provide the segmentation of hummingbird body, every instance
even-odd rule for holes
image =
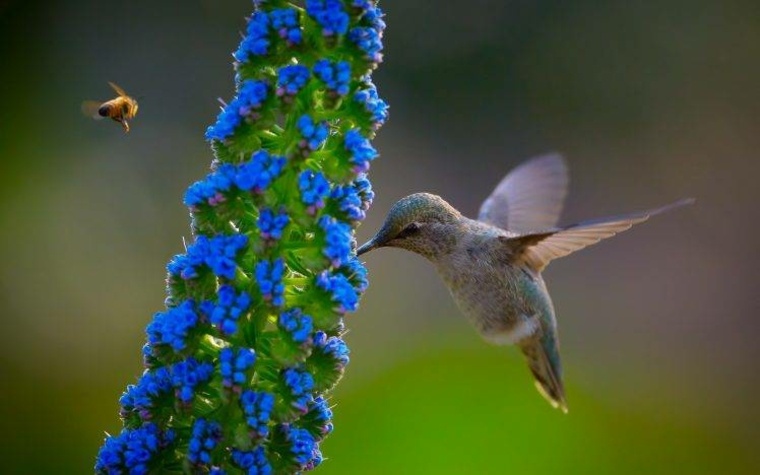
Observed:
[[[555,227],[567,189],[567,170],[563,159],[558,155],[547,155],[527,162],[514,170],[504,178],[483,205],[477,220],[465,217],[440,197],[427,193],[417,193],[401,199],[392,207],[384,224],[375,236],[356,251],[358,255],[379,247],[400,247],[421,255],[432,262],[462,312],[487,342],[501,345],[516,344],[524,354],[539,390],[553,406],[567,411],[564,390],[554,307],[540,272],[550,261],[625,230],[655,214],[694,201],[683,200],[659,209],[618,217],[595,220],[564,227]]]

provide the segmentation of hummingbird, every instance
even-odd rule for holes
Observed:
[[[550,404],[566,413],[568,409],[564,389],[555,310],[541,273],[550,262],[626,230],[650,217],[695,202],[689,197],[662,207],[641,212],[586,221],[564,226],[556,226],[568,188],[567,164],[561,155],[554,153],[533,158],[515,168],[503,178],[481,206],[477,219],[467,218],[442,198],[431,193],[416,193],[402,198],[393,205],[377,234],[357,249],[357,256],[381,247],[402,248],[423,256],[433,264],[462,312],[486,341],[498,345],[517,345],[524,355],[538,390]]]

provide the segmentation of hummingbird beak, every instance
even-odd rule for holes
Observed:
[[[358,248],[356,252],[357,256],[359,256],[365,253],[378,247],[379,247],[377,243],[376,239],[373,238]]]
[[[393,233],[387,224],[386,224],[368,241],[358,248],[356,252],[357,256],[359,256],[374,249],[387,246],[392,239]]]

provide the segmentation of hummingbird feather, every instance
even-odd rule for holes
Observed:
[[[517,167],[505,176],[481,206],[478,219],[493,226],[521,234],[548,229],[555,227],[563,206],[568,187],[569,177],[565,161],[561,155],[555,153],[536,157]]]
[[[631,214],[591,220],[575,224],[553,231],[549,231],[505,239],[513,248],[514,254],[518,261],[522,261],[536,271],[541,271],[554,259],[562,257],[626,230],[637,224],[645,221],[652,216],[695,202],[691,198],[680,200],[659,208]]]
[[[532,338],[522,341],[519,345],[525,357],[531,372],[534,376],[536,387],[541,395],[554,407],[559,409],[566,413],[569,411],[565,397],[558,343],[555,330],[546,332],[540,331]]]

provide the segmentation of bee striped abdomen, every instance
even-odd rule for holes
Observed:
[[[111,112],[111,107],[108,103],[104,103],[104,104],[100,106],[98,110],[98,114],[102,117],[108,117],[111,115],[110,110]]]

